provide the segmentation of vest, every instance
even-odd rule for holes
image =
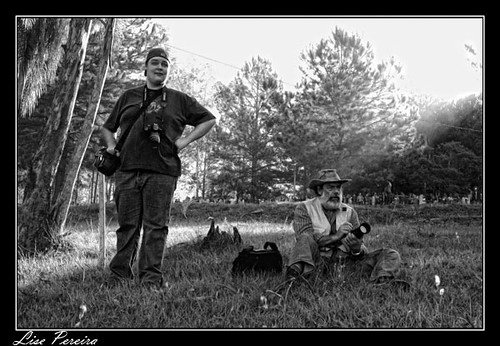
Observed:
[[[329,235],[331,231],[331,226],[324,212],[320,201],[318,197],[304,202],[305,207],[312,222],[312,226],[314,231],[314,235],[318,238],[325,235]],[[341,207],[336,213],[335,218],[335,222],[336,228],[334,234],[344,222],[348,222],[351,218],[353,212],[353,208],[341,202]],[[339,248],[345,252],[349,251],[343,244]]]

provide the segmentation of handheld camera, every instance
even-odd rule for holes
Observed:
[[[359,227],[351,231],[358,239],[361,239],[364,235],[369,233],[371,230],[371,226],[366,222],[362,222]]]
[[[144,126],[144,131],[149,134],[149,139],[154,142],[159,143],[160,143],[160,136],[159,131],[161,131],[161,127],[156,123],[152,123],[154,124],[149,124]]]

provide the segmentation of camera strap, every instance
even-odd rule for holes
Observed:
[[[147,108],[158,96],[154,97],[147,98],[147,88],[145,84],[143,91],[143,97],[140,108],[134,116],[133,120],[131,124],[123,133],[120,137],[114,149],[119,152],[123,146],[126,139],[132,128],[138,120],[140,116]],[[167,88],[164,86],[162,89],[162,105],[166,105],[167,95]]]

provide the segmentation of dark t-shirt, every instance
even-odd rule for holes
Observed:
[[[166,88],[166,102],[162,102],[162,92],[157,92],[158,96],[139,117],[133,126],[120,152],[121,164],[120,171],[141,170],[152,171],[177,177],[181,175],[181,165],[176,146],[173,144],[181,136],[186,125],[195,126],[215,118],[207,109],[199,104],[194,98],[176,90]],[[116,132],[120,128],[121,133],[130,126],[134,116],[141,106],[144,95],[144,86],[128,89],[120,97],[116,103],[109,117],[103,126],[112,132]],[[144,130],[144,125],[155,123],[159,124],[160,144],[149,139],[150,133]]]

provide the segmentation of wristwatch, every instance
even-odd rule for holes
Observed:
[[[351,255],[356,256],[360,255],[362,253],[362,249],[360,248],[361,249],[357,252],[352,251],[352,250],[350,251]]]

